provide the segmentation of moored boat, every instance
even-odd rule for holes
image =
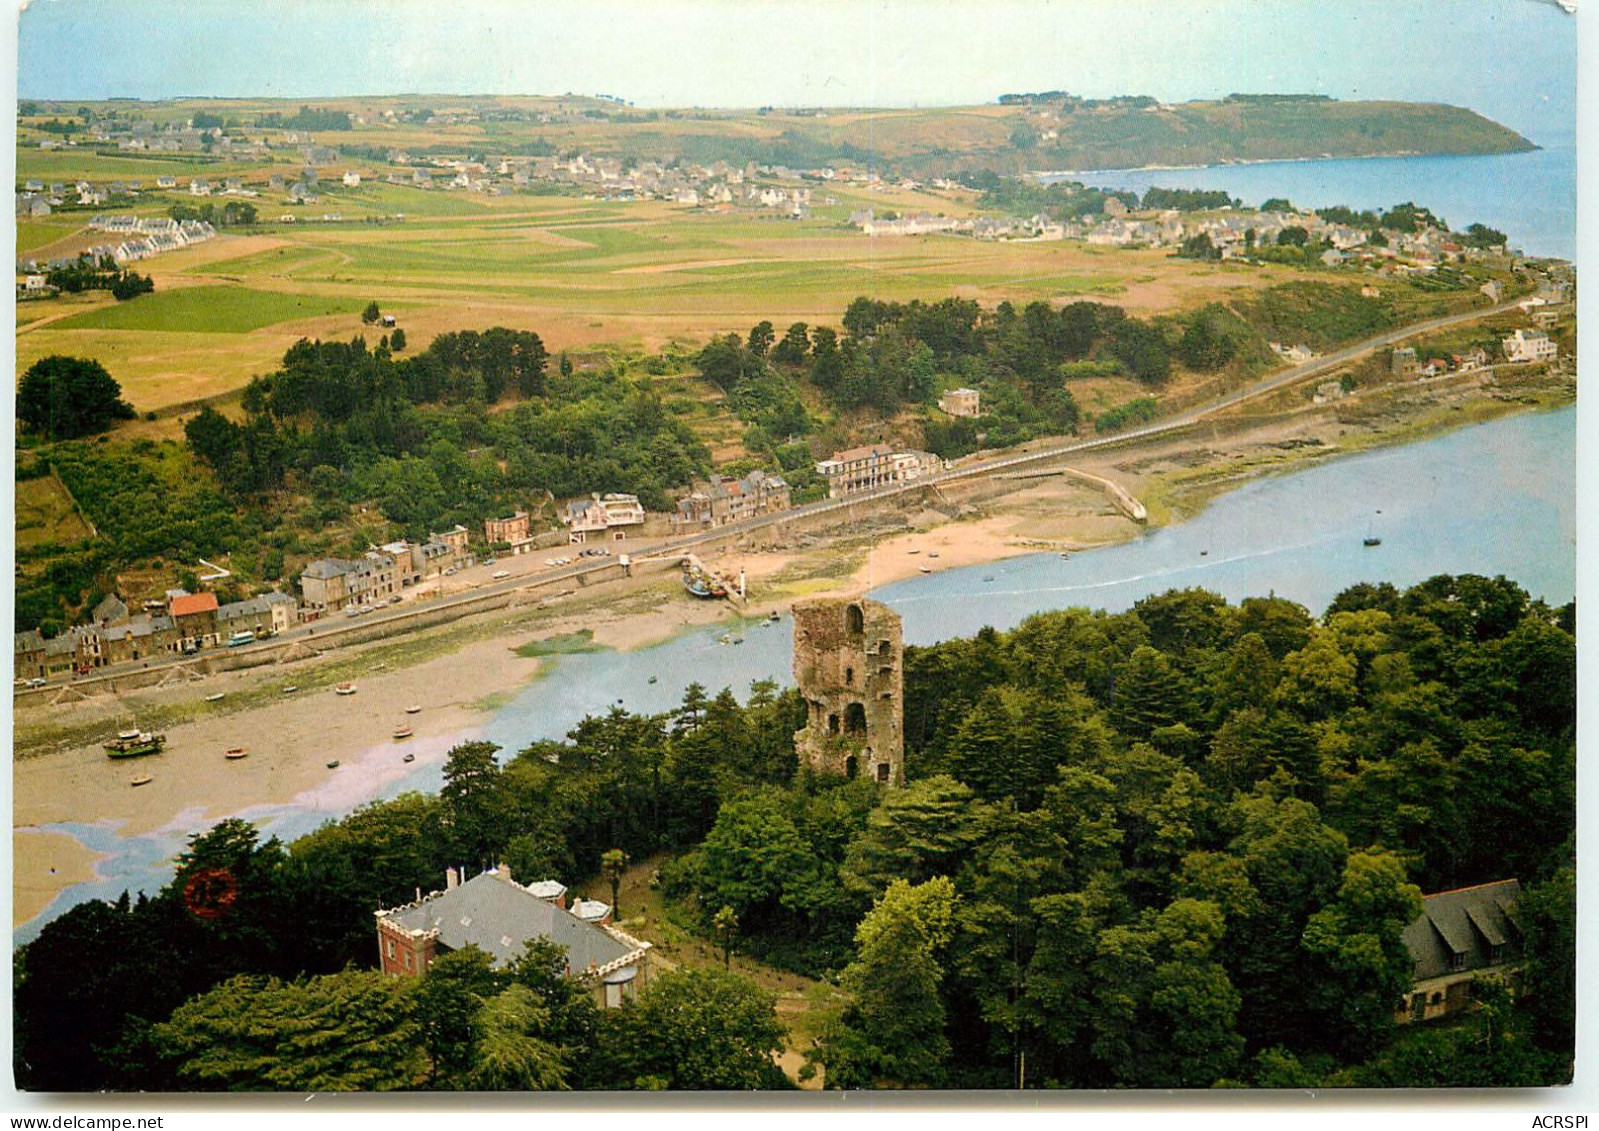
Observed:
[[[422,709],[420,705],[411,705],[405,709],[407,714],[418,714]]]
[[[352,682],[339,683],[335,688],[335,694],[343,696],[347,696],[355,694],[358,689],[356,685]]]
[[[135,729],[120,732],[116,738],[104,744],[104,749],[110,758],[119,758],[136,757],[162,752],[167,737],[161,733],[143,732]]]
[[[225,751],[225,758],[229,760],[235,760],[242,759],[248,756],[248,752],[247,748],[241,747],[230,748]]]
[[[338,768],[341,764],[339,760],[333,760],[326,763],[327,768],[332,769]]]
[[[393,730],[392,737],[395,740],[401,740],[409,738],[413,735],[413,731],[411,727],[407,725],[403,725]]]
[[[402,762],[407,763],[415,762],[415,753],[408,753],[402,758]]]
[[[136,787],[149,784],[153,779],[149,774],[142,774],[132,778],[129,783],[131,787]]]

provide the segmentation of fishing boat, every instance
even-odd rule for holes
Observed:
[[[131,787],[136,787],[149,784],[153,779],[149,774],[142,774],[132,778],[129,783]]]
[[[658,676],[651,675],[648,679],[648,684],[655,684],[658,680]]]
[[[237,760],[242,759],[248,756],[248,750],[244,747],[229,748],[225,752],[225,758],[229,760]]]
[[[926,557],[933,558],[937,558],[941,555],[936,551],[929,551]]]
[[[1363,539],[1363,546],[1369,548],[1381,545],[1381,539],[1375,535],[1373,530],[1372,521],[1368,519],[1368,528]],[[1376,513],[1380,514],[1381,510]]]
[[[397,741],[412,737],[413,731],[411,727],[406,724],[396,728],[392,733],[392,738]]]
[[[412,705],[405,708],[406,713],[413,715],[419,713],[422,709],[420,705]]]
[[[921,573],[925,574],[929,574],[934,571],[932,571],[931,567],[925,566],[919,566],[918,568]]]
[[[326,763],[326,767],[330,769],[337,769],[341,764],[339,760],[332,760]]]
[[[913,547],[906,550],[907,554],[913,555],[918,554],[922,551],[918,548]]]
[[[162,752],[167,737],[160,733],[144,732],[134,729],[120,732],[114,739],[104,744],[105,751],[112,759],[143,756]]]
[[[224,697],[225,692],[218,692],[205,697],[205,702],[216,702],[222,700]]]
[[[403,757],[402,762],[407,763],[412,763],[415,759],[415,753],[408,753]]]
[[[347,696],[355,694],[358,689],[356,685],[352,682],[339,683],[335,688],[335,694],[343,696]]]
[[[692,596],[703,599],[722,598],[727,597],[727,590],[724,584],[706,571],[692,562],[686,561],[683,566],[682,583],[685,590]]]

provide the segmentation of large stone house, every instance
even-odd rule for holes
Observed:
[[[445,891],[436,891],[411,904],[375,912],[381,970],[397,976],[421,976],[438,955],[472,945],[488,954],[494,966],[503,968],[522,954],[528,940],[548,938],[567,951],[566,976],[585,980],[602,1006],[614,1009],[639,992],[654,977],[653,947],[607,924],[587,920],[565,909],[565,888],[555,881],[544,881],[524,886],[516,882],[505,864],[462,883],[455,869],[448,870]]]
[[[1511,879],[1423,896],[1423,913],[1404,930],[1403,939],[1415,962],[1414,985],[1395,1014],[1399,1024],[1445,1017],[1471,1007],[1473,984],[1479,978],[1492,975],[1514,983],[1522,956],[1521,932],[1514,918],[1514,905],[1521,892],[1518,880]]]
[[[942,468],[942,462],[933,454],[917,451],[898,451],[872,446],[865,446],[836,453],[831,459],[819,462],[816,466],[817,472],[827,479],[831,498],[910,483],[934,474]]]

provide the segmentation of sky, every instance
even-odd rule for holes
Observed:
[[[1177,101],[1243,92],[1309,92],[1345,99],[1376,98],[1447,102],[1471,107],[1545,144],[1569,141],[1574,133],[1575,21],[1546,0],[852,0],[258,0],[30,0],[19,22],[18,93],[23,98],[242,96],[301,98],[364,94],[611,94],[644,107],[798,105],[902,106],[989,103],[1006,91],[1061,89],[1092,97],[1136,93]]]

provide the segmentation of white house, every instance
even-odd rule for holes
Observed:
[[[1558,356],[1558,346],[1546,333],[1536,330],[1519,329],[1501,342],[1508,362],[1531,362],[1553,360]]]

